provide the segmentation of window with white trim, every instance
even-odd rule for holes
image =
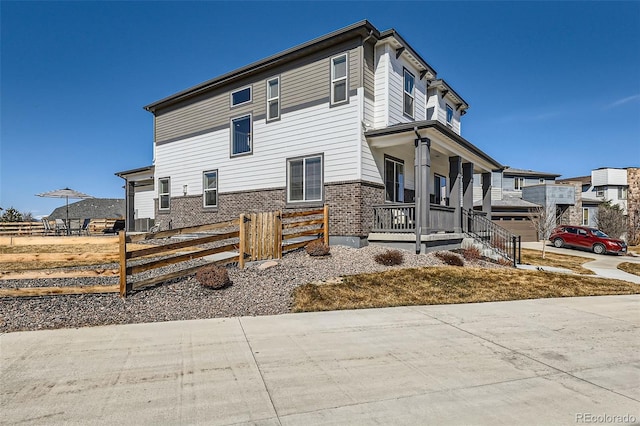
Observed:
[[[447,124],[452,125],[453,117],[453,109],[450,105],[446,104],[446,120]]]
[[[250,86],[237,90],[231,93],[231,105],[232,107],[240,105],[251,102],[252,98],[252,93],[251,86]]]
[[[276,77],[267,81],[266,88],[267,92],[266,94],[266,98],[267,106],[266,104],[267,114],[267,121],[278,119],[280,116],[280,77]]]
[[[217,207],[218,197],[218,172],[219,171],[215,170],[203,172],[203,207]]]
[[[236,118],[231,120],[231,156],[252,153],[252,146],[251,135],[252,123],[251,114]]]
[[[348,71],[347,54],[341,55],[331,59],[331,104],[336,104],[346,102],[348,98],[348,86],[347,82],[348,78]]]
[[[390,157],[385,157],[385,164],[384,168],[385,178],[385,200],[389,202],[404,202],[404,161]]]
[[[600,188],[596,188],[596,197],[603,198],[604,196],[604,188],[602,187],[598,187]]]
[[[158,190],[159,206],[159,210],[170,210],[170,178],[158,178]]]
[[[302,202],[321,201],[323,196],[323,155],[314,155],[309,157],[290,159],[287,160],[287,196],[288,202]]]
[[[619,187],[618,190],[618,199],[621,200],[625,200],[627,199],[628,189],[629,188],[623,187]]]
[[[525,185],[525,178],[523,177],[515,177],[514,180],[514,189],[517,190],[521,190]]]
[[[404,114],[412,118],[414,117],[415,85],[415,76],[405,69],[404,70],[404,93],[403,110]]]

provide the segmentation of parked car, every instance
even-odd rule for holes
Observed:
[[[549,238],[555,247],[566,247],[581,248],[591,250],[597,254],[613,253],[620,254],[626,253],[627,249],[627,245],[623,240],[611,238],[603,232],[595,228],[580,226],[568,226],[566,225],[555,228]]]

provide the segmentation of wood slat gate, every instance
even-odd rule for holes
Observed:
[[[241,240],[241,244],[240,251],[248,256],[245,258],[250,261],[273,259],[278,259],[282,257],[282,215],[281,211],[244,214],[240,215],[240,234],[244,236]]]

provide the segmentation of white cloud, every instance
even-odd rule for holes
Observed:
[[[604,107],[604,109],[610,109],[635,101],[640,100],[640,94],[636,94],[636,95],[629,96],[615,101],[611,103]]]

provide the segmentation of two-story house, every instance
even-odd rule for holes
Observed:
[[[483,208],[490,211],[491,172],[503,166],[460,135],[461,119],[470,105],[394,30],[381,31],[365,20],[233,71],[145,106],[154,116],[153,166],[117,173],[126,180],[129,230],[145,210],[162,229],[222,221],[235,217],[242,212],[297,209],[329,204],[331,242],[361,247],[373,231],[392,231],[400,223],[422,235],[461,230],[461,209],[473,209],[473,174],[481,175]]]

